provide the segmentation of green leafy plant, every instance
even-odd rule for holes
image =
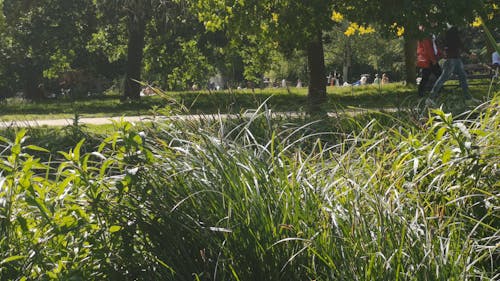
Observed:
[[[492,101],[458,117],[440,110],[430,111],[427,120],[377,113],[351,117],[335,117],[319,120],[297,117],[273,118],[264,104],[252,114],[223,118],[204,117],[188,120],[155,120],[151,126],[137,126],[123,120],[114,123],[115,130],[96,144],[94,139],[80,140],[71,148],[52,153],[30,141],[26,130],[20,130],[12,139],[0,137],[0,279],[5,280],[321,280],[494,280],[498,277],[499,249],[498,182],[499,100],[497,94]]]

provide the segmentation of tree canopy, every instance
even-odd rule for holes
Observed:
[[[490,34],[486,52],[491,52],[498,37],[499,7],[495,0],[396,1],[392,0],[369,1],[357,0],[342,1],[328,0],[296,1],[246,0],[199,0],[195,1],[175,0],[164,1],[160,0],[77,0],[73,1],[55,0],[28,1],[0,0],[3,12],[0,18],[0,61],[0,87],[4,96],[22,90],[29,99],[43,98],[48,91],[57,91],[70,85],[66,80],[85,81],[78,91],[82,95],[105,88],[114,83],[120,85],[125,99],[139,99],[140,85],[137,81],[143,81],[168,89],[187,89],[194,83],[207,86],[210,77],[219,73],[229,81],[240,83],[250,81],[255,86],[260,84],[265,74],[281,65],[292,63],[295,69],[279,70],[281,78],[303,79],[308,84],[310,105],[320,105],[326,98],[326,77],[328,72],[341,68],[347,81],[353,68],[359,71],[398,71],[405,65],[405,79],[410,83],[415,83],[415,43],[422,35],[417,27],[423,24],[428,31],[439,33],[447,23],[470,29],[472,25],[481,26],[481,22],[490,27],[489,32],[476,28],[478,34]],[[88,82],[104,80],[109,82]]]
[[[5,0],[3,4],[3,14],[5,18],[5,25],[3,25],[2,58],[5,62],[11,65],[10,74],[16,77],[17,83],[21,84],[28,98],[35,99],[41,98],[42,90],[42,77],[55,78],[61,73],[71,68],[71,64],[77,66],[89,58],[88,53],[85,48],[86,43],[89,39],[94,27],[92,22],[93,6],[86,0],[67,1],[59,0],[27,1],[21,1]]]

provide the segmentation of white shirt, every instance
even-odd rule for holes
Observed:
[[[500,56],[498,52],[494,52],[492,55],[492,64],[499,64],[500,66]]]
[[[432,41],[434,53],[435,56],[439,55],[438,54],[438,50],[436,42],[436,37],[433,33],[432,35]]]

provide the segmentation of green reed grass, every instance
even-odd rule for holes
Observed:
[[[425,120],[409,111],[404,118],[383,114],[315,120],[303,116],[297,119],[271,118],[264,105],[250,118],[211,119],[155,122],[148,128],[134,126],[126,122],[115,122],[115,132],[105,136],[97,146],[93,140],[82,141],[73,147],[55,154],[28,142],[26,131],[21,131],[12,139],[2,138],[0,152],[0,280],[398,280],[495,280],[500,276],[499,221],[499,95],[476,110],[455,117],[438,109],[430,112]]]

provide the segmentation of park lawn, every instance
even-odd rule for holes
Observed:
[[[80,99],[47,100],[38,102],[29,102],[17,99],[8,99],[1,104],[0,121],[19,120],[29,120],[73,118],[77,115],[83,117],[141,116],[154,114],[158,108],[170,107],[176,114],[203,114],[226,113],[238,113],[257,108],[265,102],[267,106],[275,111],[285,112],[294,111],[305,111],[307,104],[307,88],[290,88],[286,89],[257,89],[252,91],[248,89],[216,92],[201,91],[197,92],[166,92],[156,96],[142,97],[140,101],[121,102],[119,95],[110,95]],[[352,107],[372,109],[389,108],[402,108],[414,106],[418,101],[415,87],[405,87],[399,82],[381,87],[371,85],[359,87],[328,87],[328,101],[325,108],[332,111],[348,107]],[[470,90],[475,97],[480,98],[487,95],[487,86],[475,86]],[[459,89],[450,88],[445,91],[452,92],[459,91]]]

